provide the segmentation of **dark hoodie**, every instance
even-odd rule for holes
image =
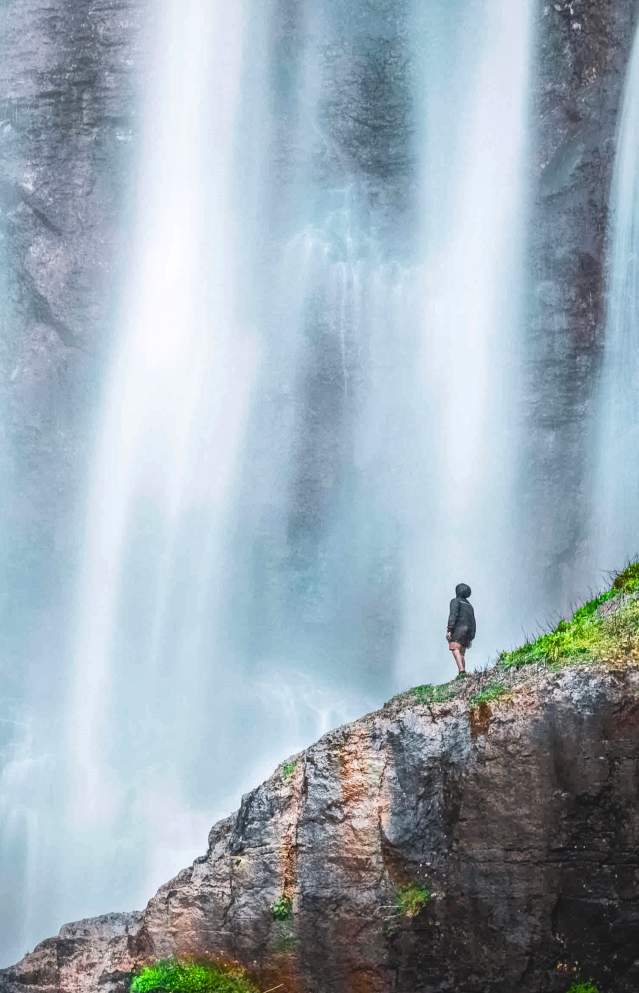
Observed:
[[[470,647],[476,633],[476,625],[473,607],[468,601],[471,591],[470,587],[463,583],[456,586],[456,596],[451,602],[447,629],[450,635],[450,640],[458,643],[465,647]]]

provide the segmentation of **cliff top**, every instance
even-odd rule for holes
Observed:
[[[242,799],[241,809],[212,828],[207,853],[159,889],[141,914],[111,915],[67,926],[0,977],[1,993],[128,993],[133,975],[153,979],[158,962],[175,959],[242,964],[258,990],[279,989],[290,993],[504,993],[565,993],[594,976],[601,993],[634,993],[639,986],[637,955],[639,815],[637,764],[639,721],[639,565],[633,564],[613,579],[612,586],[548,632],[500,658],[495,666],[441,686],[418,686],[393,698],[382,709],[327,734],[314,745],[279,765],[270,778]]]

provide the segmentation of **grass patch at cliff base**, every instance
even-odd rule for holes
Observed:
[[[144,966],[131,982],[130,993],[185,993],[260,993],[241,968],[218,963],[187,961],[171,959]]]
[[[566,993],[600,993],[599,988],[591,981],[579,981],[574,983]]]

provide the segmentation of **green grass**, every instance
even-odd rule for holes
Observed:
[[[575,612],[570,620],[561,620],[555,629],[511,652],[501,653],[499,664],[503,669],[520,668],[529,664],[539,662],[559,665],[573,661],[609,660],[639,653],[639,612],[636,600],[624,605],[607,617],[597,616],[598,607],[620,594],[630,594],[639,591],[639,562],[631,564],[615,577],[611,588],[586,603]]]
[[[291,919],[293,915],[293,910],[292,899],[286,895],[282,895],[274,901],[271,907],[271,910],[274,920],[281,921],[286,921]]]
[[[438,685],[426,684],[415,688],[411,692],[419,703],[431,704],[443,703],[452,699],[454,695],[454,689],[448,684]]]
[[[582,605],[573,615],[572,620],[579,623],[592,619],[599,607],[604,603],[612,599],[618,595],[618,591],[611,589],[600,594],[596,597]]]
[[[630,563],[616,576],[613,582],[613,589],[617,591],[630,592],[636,592],[639,588],[639,560]]]
[[[432,898],[430,891],[420,883],[411,883],[399,889],[396,896],[395,905],[398,912],[403,916],[409,918],[415,918],[430,902]]]
[[[288,780],[294,773],[298,764],[298,760],[286,762],[282,765],[281,772],[281,777],[283,781]]]
[[[172,960],[166,960],[145,967],[133,978],[130,989],[132,993],[150,993],[154,991],[166,993],[258,993],[257,987],[249,980],[241,969],[229,967],[223,965]]]
[[[573,984],[567,992],[568,993],[599,993],[598,987],[591,981],[583,982],[585,981],[580,981]]]
[[[469,703],[471,707],[475,707],[495,701],[507,693],[507,688],[501,683],[497,682],[474,694],[470,698]]]

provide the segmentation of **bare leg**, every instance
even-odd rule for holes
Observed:
[[[465,661],[464,656],[463,649],[453,649],[452,653],[456,662],[459,673],[465,672]]]

